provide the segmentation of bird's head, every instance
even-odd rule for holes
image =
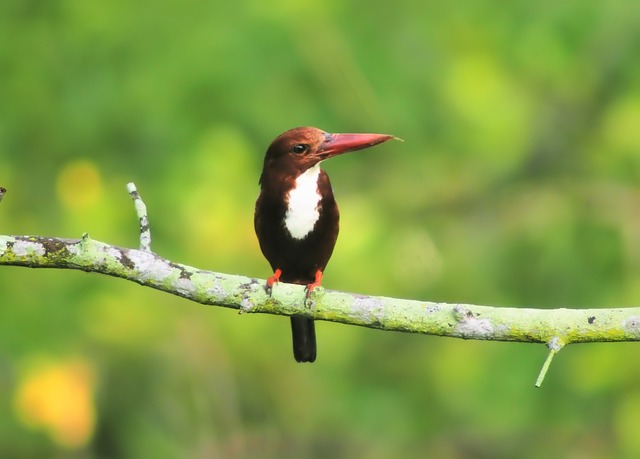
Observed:
[[[345,153],[363,149],[388,141],[395,137],[390,135],[376,134],[332,134],[313,127],[298,127],[285,132],[279,136],[272,142],[267,151],[265,157],[263,174],[268,169],[273,169],[296,176],[326,159]]]

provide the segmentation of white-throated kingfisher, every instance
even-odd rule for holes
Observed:
[[[284,132],[273,141],[266,152],[263,169],[259,182],[261,189],[256,203],[254,223],[261,250],[275,273],[267,279],[267,288],[271,288],[278,281],[306,285],[308,296],[321,282],[324,270],[332,254],[339,231],[339,212],[328,176],[319,166],[322,161],[341,154],[371,147],[395,138],[391,135],[373,134],[331,134],[312,127],[300,127]],[[294,358],[299,362],[313,362],[316,358],[316,343],[314,321],[306,317],[291,316]]]

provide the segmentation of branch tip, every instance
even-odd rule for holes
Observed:
[[[151,252],[150,243],[151,245],[151,238],[150,229],[146,206],[139,193],[134,183],[130,182],[126,186],[128,192],[134,202],[134,206],[139,220],[140,232],[140,244],[139,246],[141,251]]]
[[[86,232],[82,234],[80,241],[80,246],[82,249],[86,249],[87,244],[91,239],[88,233]]]
[[[547,372],[554,357],[564,346],[564,343],[559,337],[555,336],[547,342],[547,346],[549,349],[549,353],[543,365],[535,384],[535,388],[540,388],[542,384]]]

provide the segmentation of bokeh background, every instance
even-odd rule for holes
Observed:
[[[137,246],[137,220],[124,184],[134,180],[149,207],[154,250],[165,257],[205,269],[264,278],[270,274],[253,234],[252,215],[263,154],[271,139],[288,128],[307,124],[335,132],[384,132],[405,139],[326,163],[342,210],[342,232],[324,280],[326,288],[418,299],[518,307],[616,307],[640,304],[640,3],[636,1],[376,1],[162,1],[114,2],[7,0],[0,3],[0,184],[9,190],[0,207],[0,233],[79,237],[86,231],[95,239],[131,248]],[[1,267],[0,272],[0,457],[191,458],[295,457],[580,458],[640,457],[640,361],[635,344],[593,344],[566,348],[554,362],[541,390],[532,386],[547,353],[543,345],[488,343],[384,332],[319,322],[319,359],[313,366],[293,362],[288,319],[202,306],[121,280],[79,272]]]

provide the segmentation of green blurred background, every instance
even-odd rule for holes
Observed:
[[[342,212],[342,233],[323,282],[327,288],[416,299],[523,307],[620,307],[640,304],[640,3],[636,1],[376,1],[162,1],[114,2],[5,0],[0,5],[0,184],[9,190],[0,207],[0,233],[77,237],[86,232],[99,241],[137,247],[138,223],[124,184],[134,180],[149,207],[154,250],[163,256],[201,268],[264,278],[270,274],[253,234],[252,218],[263,154],[271,139],[291,126],[310,125],[334,132],[384,132],[406,139],[326,163]],[[319,359],[313,366],[294,363],[286,318],[252,315],[197,304],[119,280],[93,274],[2,267],[0,278],[0,456],[10,458],[60,457],[103,458],[319,457],[568,458],[640,457],[640,360],[634,344],[598,344],[568,347],[556,359],[541,390],[532,387],[546,354],[545,346],[464,341],[370,330],[328,323],[318,323]]]

